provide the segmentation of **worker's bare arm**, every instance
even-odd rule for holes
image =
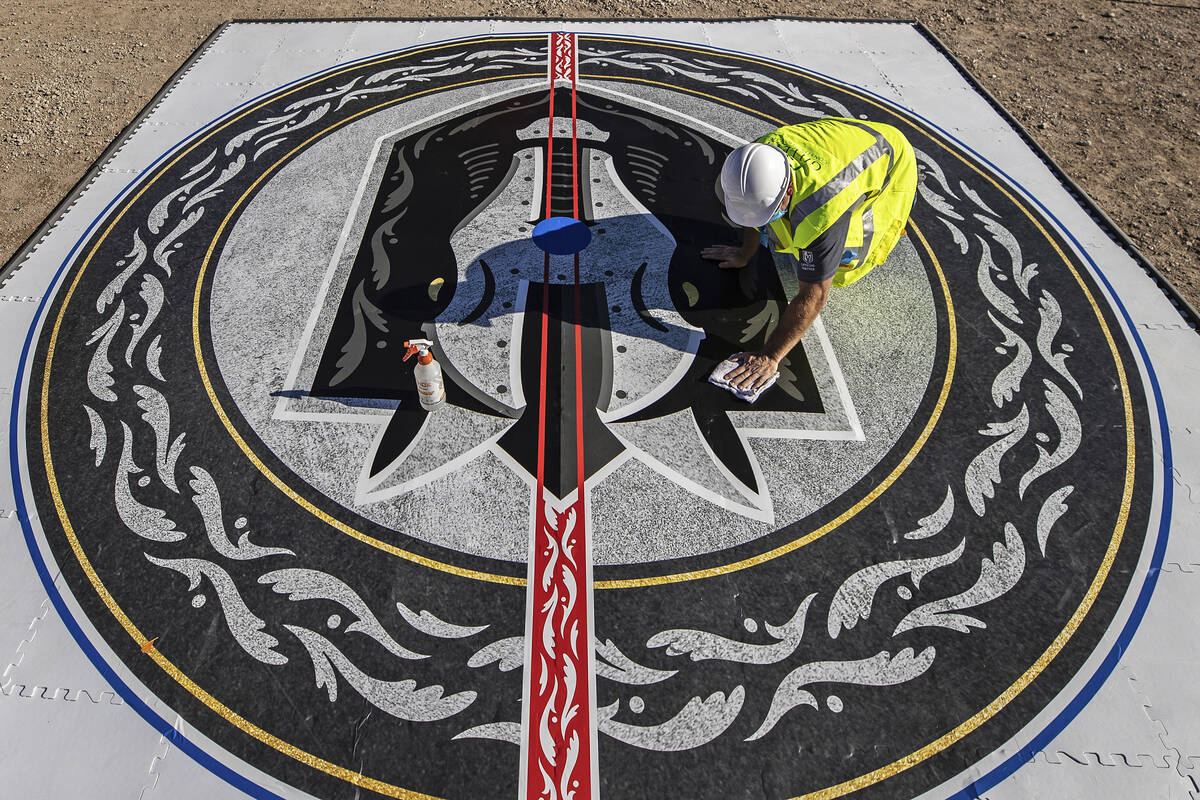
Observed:
[[[801,283],[799,292],[787,306],[776,328],[769,337],[762,351],[746,354],[740,365],[726,375],[732,385],[740,389],[754,388],[767,382],[778,369],[779,363],[800,341],[826,303],[832,282],[831,278],[819,283]]]
[[[746,266],[757,252],[760,242],[758,229],[743,227],[742,232],[742,242],[741,246],[723,245],[716,245],[705,248],[701,251],[701,256],[706,259],[720,262],[718,266],[722,268],[740,268]]]

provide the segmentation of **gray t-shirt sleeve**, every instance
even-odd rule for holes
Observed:
[[[797,266],[798,279],[803,282],[820,283],[833,277],[837,271],[846,248],[846,242],[852,211],[847,211],[825,231],[818,236],[808,247],[799,251]]]

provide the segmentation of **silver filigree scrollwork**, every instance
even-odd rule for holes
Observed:
[[[853,117],[844,105],[830,97],[818,94],[807,95],[794,83],[781,81],[761,72],[745,69],[730,69],[728,64],[719,64],[703,58],[691,58],[631,49],[597,49],[580,48],[579,65],[581,70],[590,67],[619,67],[640,72],[657,73],[667,78],[685,77],[704,83],[712,91],[740,98],[748,98],[766,101],[796,117],[814,119],[827,116]]]
[[[959,515],[969,508],[975,518],[985,518],[998,489],[1017,479],[1017,496],[1023,500],[1032,484],[1052,474],[1077,452],[1083,431],[1073,398],[1084,394],[1066,366],[1074,345],[1059,340],[1062,330],[1061,306],[1047,287],[1038,285],[1039,265],[1025,262],[1018,238],[1002,224],[977,190],[961,180],[954,189],[936,160],[919,150],[917,158],[926,177],[919,194],[966,257],[973,247],[963,227],[970,219],[981,224],[985,234],[974,237],[978,260],[971,266],[994,333],[1001,366],[990,383],[991,409],[1000,416],[979,427],[979,450],[967,460],[960,489],[948,485],[943,499],[893,542],[901,546],[922,546],[954,536],[958,541],[937,553],[888,561],[861,568],[843,579],[831,598],[824,628],[829,639],[838,638],[872,616],[880,591],[889,584],[906,606],[888,629],[904,643],[860,659],[829,661],[810,657],[821,644],[806,632],[804,622],[818,595],[808,594],[790,621],[780,626],[763,626],[774,642],[743,641],[707,631],[672,628],[650,636],[645,646],[700,663],[724,659],[752,667],[800,661],[776,687],[769,709],[748,741],[768,736],[796,707],[823,708],[812,686],[848,685],[885,687],[917,680],[928,671],[938,653],[934,647],[912,644],[923,629],[943,629],[965,634],[988,627],[981,609],[1015,589],[1025,575],[1029,556],[1024,539],[1012,521],[1002,524],[1003,539],[990,542],[967,589],[943,597],[928,597],[923,579],[936,570],[971,569],[964,561],[969,538],[989,529]],[[665,722],[642,726],[615,719],[623,704],[619,700],[601,709],[600,730],[633,746],[659,751],[700,746],[729,730],[742,704],[741,685],[727,695],[717,690],[705,700],[696,697]],[[1050,557],[1051,531],[1067,513],[1072,485],[1052,490],[1039,506],[1035,534],[1042,557]],[[1015,472],[1006,456],[1026,443],[1036,433],[1036,463],[1023,473]],[[1071,393],[1049,378],[1035,383],[1027,378],[1037,358],[1067,384]],[[641,71],[676,71],[681,65],[650,59],[632,59]],[[685,719],[695,735],[663,736],[664,727]],[[631,64],[628,52],[596,53],[595,64],[620,58]],[[625,698],[624,705],[636,714],[646,705],[640,694]],[[845,701],[830,693],[824,707],[839,714]],[[626,686],[621,674],[598,668],[597,676]],[[673,682],[682,671],[656,671],[657,682]],[[747,619],[744,626],[751,635],[759,631],[758,621]],[[1033,320],[1038,325],[1031,342],[1024,331]],[[772,88],[780,93],[786,88],[775,81]]]
[[[265,665],[288,663],[287,645],[302,647],[313,665],[315,686],[337,702],[339,677],[361,697],[390,716],[416,722],[450,718],[475,702],[476,693],[371,677],[348,656],[352,644],[377,645],[402,664],[428,657],[398,641],[399,631],[420,641],[471,638],[489,626],[457,624],[400,602],[374,611],[347,583],[330,574],[302,567],[291,549],[251,541],[245,517],[238,517],[231,536],[212,465],[181,464],[184,434],[173,437],[160,324],[166,288],[175,280],[171,259],[229,183],[266,151],[305,138],[329,112],[465,70],[544,62],[544,53],[516,49],[493,53],[483,68],[451,54],[377,72],[298,100],[215,149],[197,150],[182,180],[167,188],[129,238],[125,255],[106,266],[115,274],[96,298],[86,386],[97,402],[85,406],[97,468],[109,463],[117,512],[124,526],[156,551],[143,554],[150,563],[183,576],[191,593],[208,581],[231,636],[246,653]],[[929,670],[937,651],[912,643],[924,628],[942,628],[967,634],[987,626],[981,608],[1020,584],[1030,554],[1014,524],[1004,523],[1002,536],[978,562],[978,577],[968,589],[945,597],[918,597],[925,575],[961,563],[966,549],[954,520],[968,507],[982,518],[997,488],[1012,478],[1000,462],[1032,432],[1038,437],[1036,464],[1020,477],[1020,498],[1076,455],[1082,433],[1075,400],[1084,394],[1067,366],[1074,345],[1066,340],[1060,303],[1040,281],[1038,264],[1025,263],[1018,239],[1000,223],[977,191],[960,180],[956,193],[936,159],[917,151],[925,179],[918,192],[965,257],[978,244],[981,254],[973,268],[1004,363],[991,383],[991,400],[1003,417],[983,425],[979,450],[963,475],[960,496],[950,487],[940,504],[923,509],[897,544],[913,548],[946,541],[940,555],[908,557],[855,570],[833,592],[825,625],[805,625],[819,595],[808,592],[789,621],[763,627],[773,642],[742,641],[718,634],[674,627],[649,637],[644,647],[688,658],[688,672],[696,673],[718,659],[756,667],[787,663],[790,670],[774,691],[769,710],[749,739],[766,737],[798,706],[819,709],[814,683],[883,687],[917,680]],[[632,746],[658,751],[700,747],[728,732],[746,704],[746,690],[740,684],[698,694],[660,721],[641,726],[617,717],[623,707],[640,714],[645,704],[640,695],[628,695],[600,710],[600,731]],[[619,50],[581,52],[579,66],[609,64],[703,81],[715,92],[766,101],[797,117],[849,116],[848,109],[826,96],[805,94],[796,86],[747,69],[722,77],[712,62]],[[864,658],[837,661],[812,658],[815,636],[839,637],[879,611],[878,592],[904,575],[910,579],[895,591],[910,607],[889,628],[907,638],[893,649],[864,648]],[[190,537],[146,493],[152,477],[134,461],[134,425],[115,416],[115,400],[135,392],[142,421],[153,435],[155,488],[181,495],[175,476],[183,468],[196,518],[207,538]],[[647,668],[606,639],[596,642],[596,676],[626,692],[680,681],[684,669]],[[346,639],[342,647],[307,624],[277,623],[294,638],[282,642],[249,604],[279,599],[284,594],[298,616],[308,602],[333,601],[354,619],[343,628],[341,613],[329,616],[325,625]],[[1053,530],[1068,513],[1072,485],[1051,490],[1041,504],[1034,533],[1043,559],[1053,556]],[[467,666],[512,671],[522,664],[522,638],[509,636],[476,649]],[[519,722],[495,722],[466,729],[456,737],[519,742]],[[121,385],[114,375],[114,351],[127,365],[142,364],[158,384]],[[168,556],[167,549],[184,541],[212,549],[212,559]],[[217,558],[258,574],[246,591]],[[1027,378],[1036,358],[1054,370],[1054,380]],[[1034,409],[1054,423],[1053,438],[1031,421]],[[969,218],[979,221],[990,240],[963,232]],[[122,434],[120,457],[104,461],[119,427]],[[192,608],[205,607],[208,594],[192,595]],[[834,714],[842,707],[831,695],[825,704]],[[1025,327],[1038,320],[1031,344]],[[759,623],[746,619],[745,629],[754,634]]]
[[[95,299],[96,325],[86,345],[92,348],[86,378],[88,390],[100,403],[82,404],[90,427],[89,443],[98,469],[104,465],[112,431],[121,430],[120,457],[109,461],[116,511],[126,529],[157,549],[143,553],[149,563],[185,577],[189,593],[208,583],[228,630],[241,649],[261,663],[274,666],[288,663],[287,644],[267,630],[274,625],[289,632],[312,660],[316,686],[327,690],[331,703],[337,699],[337,674],[365,700],[389,715],[416,723],[450,718],[475,702],[475,691],[447,692],[439,685],[418,688],[414,680],[388,681],[375,678],[356,666],[348,650],[305,624],[268,621],[250,609],[273,593],[285,595],[299,613],[305,600],[340,603],[349,623],[343,626],[342,613],[328,616],[326,627],[364,637],[401,662],[431,657],[401,644],[393,631],[398,626],[425,640],[463,639],[480,634],[488,625],[460,625],[397,601],[382,611],[372,610],[357,592],[336,576],[296,566],[279,568],[279,561],[299,559],[292,549],[263,543],[264,534],[252,534],[245,515],[232,520],[221,499],[219,472],[201,463],[186,463],[184,435],[171,408],[170,384],[162,365],[164,334],[158,331],[169,287],[176,280],[185,238],[228,192],[230,184],[268,150],[307,138],[331,112],[438,78],[480,68],[480,59],[489,70],[544,63],[544,53],[522,48],[441,55],[367,75],[296,100],[275,115],[266,115],[217,147],[194,149],[182,177],[152,198],[145,218],[134,227],[125,255],[107,265],[114,273]],[[203,529],[211,558],[175,557],[165,551],[180,542],[197,543],[151,496],[156,489],[186,498],[194,509],[191,530]],[[153,437],[153,463],[150,473],[134,462],[135,437],[141,429]],[[220,559],[239,564],[271,563],[247,585],[239,585]],[[143,426],[120,418],[116,401],[123,395],[135,399]],[[114,373],[118,359],[131,368],[145,366],[144,378],[122,384]],[[192,609],[206,608],[210,594],[201,591],[190,598]],[[512,668],[508,654],[501,656],[501,668]],[[189,475],[181,487],[176,475]]]

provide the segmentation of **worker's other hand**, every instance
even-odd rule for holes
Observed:
[[[747,265],[748,260],[741,247],[729,245],[713,245],[700,250],[702,258],[719,262],[718,267],[729,269],[741,268]]]
[[[770,356],[762,353],[743,353],[739,355],[739,366],[726,373],[725,377],[731,385],[740,390],[753,390],[767,383],[778,371],[778,361]]]

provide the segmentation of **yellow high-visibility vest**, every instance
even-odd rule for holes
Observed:
[[[852,211],[846,247],[857,251],[857,257],[839,269],[832,282],[834,286],[849,286],[887,258],[904,229],[916,195],[917,169],[912,147],[899,130],[887,124],[844,118],[831,117],[780,128],[756,141],[777,147],[787,155],[792,169],[794,188],[787,215],[766,227],[775,250],[796,257],[846,212]]]

